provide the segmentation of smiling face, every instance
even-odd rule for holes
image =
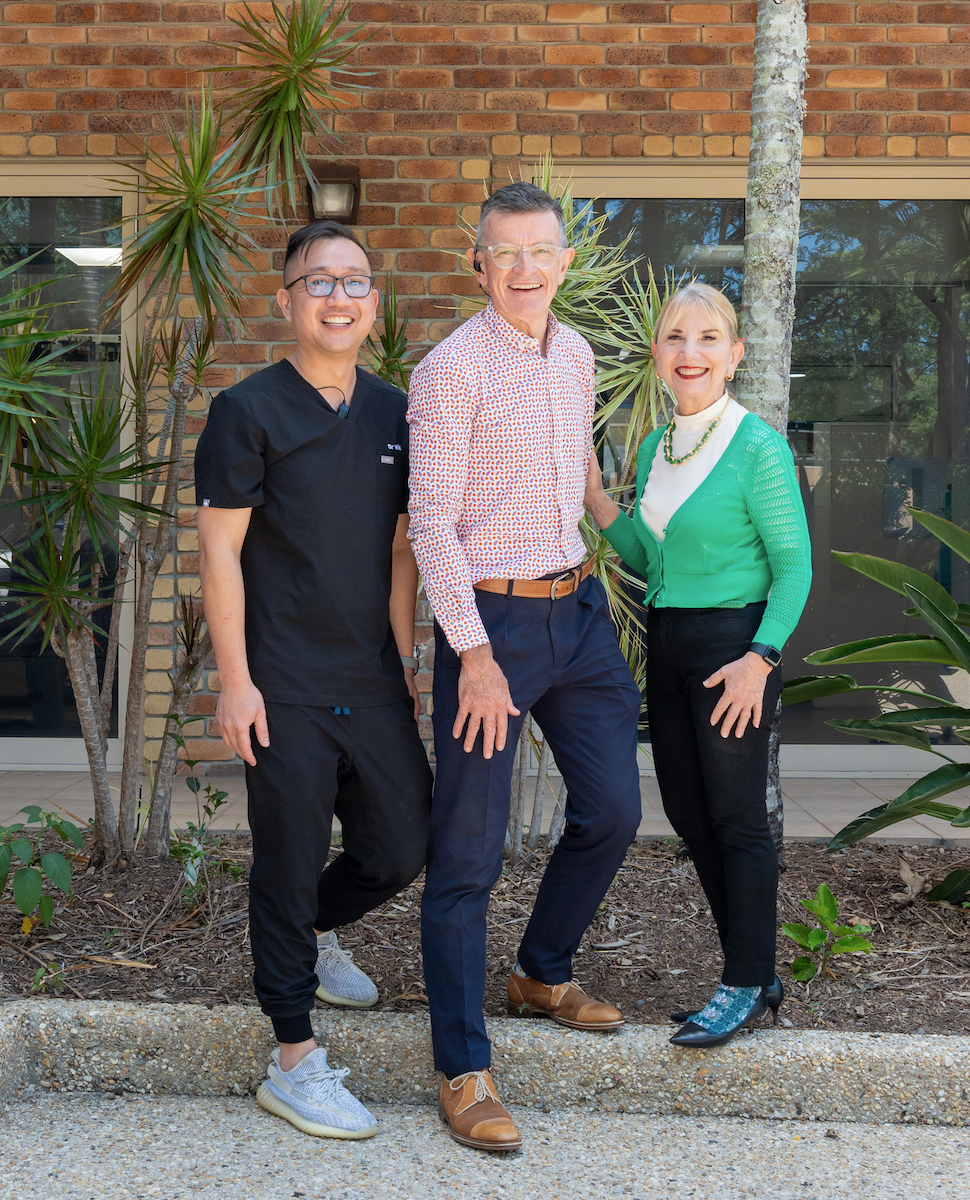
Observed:
[[[710,311],[700,304],[689,304],[678,313],[663,332],[659,342],[653,342],[653,352],[659,375],[677,399],[677,409],[683,416],[699,412],[713,404],[724,394],[726,377],[734,372],[744,353],[741,341],[732,342],[727,332]]]
[[[482,269],[479,278],[499,315],[512,325],[533,337],[541,339],[545,334],[550,306],[575,252],[565,247],[554,265],[546,269],[537,268],[528,256],[522,255],[516,265],[507,269],[497,268],[487,253],[479,252],[478,259]],[[479,245],[508,244],[526,248],[543,244],[559,245],[563,241],[560,226],[555,212],[513,213],[495,212],[489,215],[479,235]],[[474,266],[475,251],[469,250],[467,256],[470,263]]]
[[[301,354],[311,358],[354,358],[370,332],[376,319],[379,297],[375,287],[362,300],[348,297],[339,283],[328,297],[314,297],[307,294],[305,282],[297,282],[288,288],[284,287],[277,292],[277,300],[284,317],[290,323]],[[372,275],[372,271],[363,251],[346,237],[312,242],[303,254],[295,255],[285,267],[284,284],[314,272],[319,272],[338,277],[356,274]]]

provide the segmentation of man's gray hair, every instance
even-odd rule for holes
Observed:
[[[567,245],[565,217],[560,202],[547,192],[531,183],[521,182],[508,185],[493,192],[482,204],[476,234],[476,247],[481,247],[481,239],[488,217],[494,214],[510,214],[552,212],[557,218],[560,230],[561,242],[563,246]]]

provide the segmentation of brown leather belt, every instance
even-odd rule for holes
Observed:
[[[473,586],[478,590],[519,597],[539,598],[556,600],[572,594],[592,571],[595,560],[591,558],[584,563],[552,579],[513,579],[490,578],[475,582]]]

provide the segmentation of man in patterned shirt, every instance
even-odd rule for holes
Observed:
[[[442,1072],[440,1107],[456,1140],[480,1149],[515,1150],[522,1141],[489,1076],[490,1047],[482,1014],[486,972],[486,914],[491,888],[500,875],[515,750],[526,712],[532,712],[553,750],[568,793],[565,831],[548,865],[508,983],[508,1012],[525,1017],[539,1012],[573,1029],[606,1030],[624,1023],[619,1010],[589,998],[572,981],[571,959],[639,827],[640,799],[635,754],[640,696],[616,642],[603,589],[583,564],[584,546],[578,530],[591,447],[594,394],[593,353],[584,339],[552,318],[549,307],[572,259],[559,202],[529,183],[500,188],[483,204],[475,249],[468,256],[491,303],[432,351],[412,375],[408,420],[411,426],[410,538],[437,619],[433,717],[437,760],[430,856],[422,910],[423,949],[436,1069]]]

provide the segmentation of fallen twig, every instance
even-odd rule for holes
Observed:
[[[0,942],[2,942],[22,955],[28,957],[46,970],[49,969],[49,964],[33,954],[25,948],[17,946],[6,938],[0,937]],[[78,999],[84,1000],[84,996],[74,988],[65,979],[64,984]]]

